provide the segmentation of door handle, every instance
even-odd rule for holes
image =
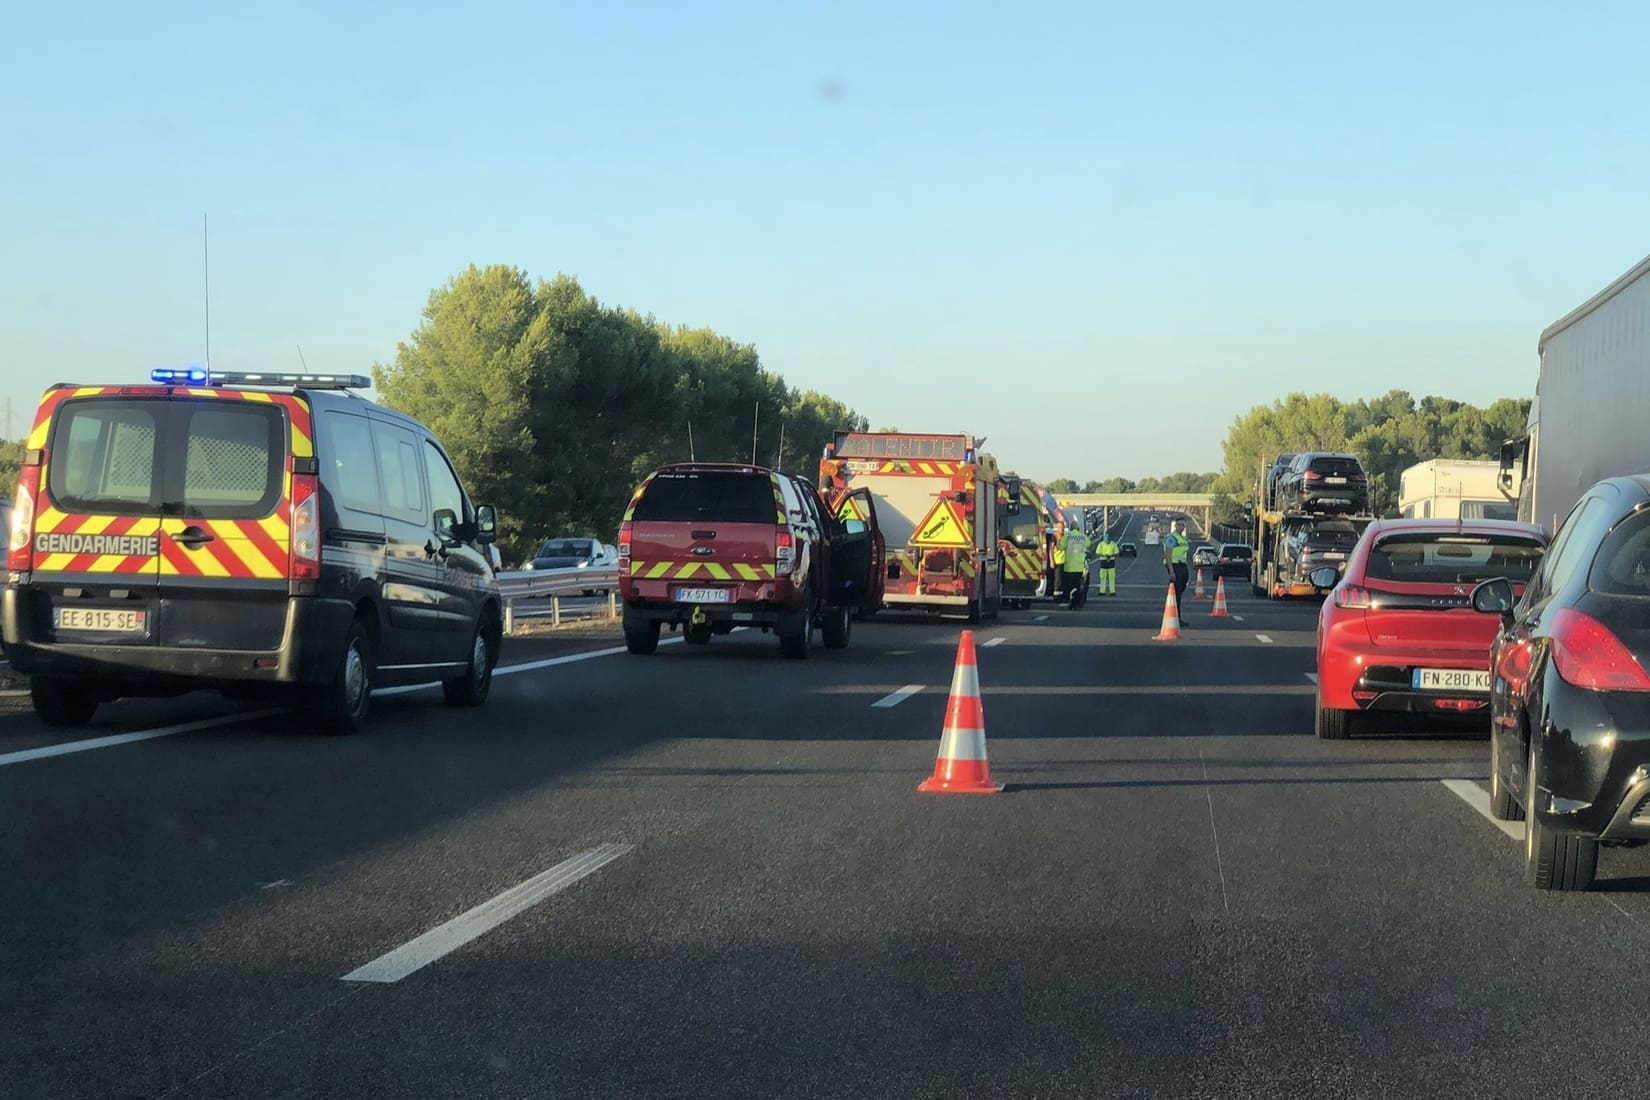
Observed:
[[[173,541],[189,548],[195,548],[208,542],[215,541],[216,536],[196,526],[191,526],[170,535]]]

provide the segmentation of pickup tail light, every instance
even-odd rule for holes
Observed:
[[[1371,609],[1374,605],[1373,597],[1369,590],[1360,586],[1343,584],[1335,589],[1334,598],[1335,606],[1346,609]]]
[[[789,573],[795,564],[794,550],[794,539],[790,529],[782,528],[776,532],[775,545],[776,572],[783,574]]]
[[[21,466],[12,506],[7,545],[7,569],[12,572],[26,572],[32,569],[32,546],[35,506],[40,490],[40,477],[44,460],[43,456],[33,463]]]
[[[321,545],[320,541],[318,476],[313,474],[293,474],[292,479],[292,495],[290,537],[290,566],[289,579],[293,581],[316,581],[320,579],[321,568]]]
[[[1571,608],[1563,608],[1554,615],[1550,638],[1555,669],[1566,682],[1588,690],[1650,692],[1650,678],[1636,656],[1608,628],[1592,617]]]
[[[628,522],[624,522],[619,530],[617,548],[619,563],[618,567],[622,575],[628,575],[631,564],[632,534],[632,525]]]

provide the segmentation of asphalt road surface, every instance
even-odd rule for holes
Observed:
[[[1637,1086],[1643,1075],[1637,1032],[1650,988],[1650,854],[1606,851],[1597,893],[1545,897],[1520,885],[1518,844],[1465,801],[1488,772],[1479,734],[1405,727],[1342,744],[1312,739],[1312,605],[1259,603],[1234,583],[1225,621],[1189,599],[1184,640],[1158,644],[1165,573],[1145,549],[1122,573],[1122,595],[1071,610],[1014,611],[976,631],[992,771],[1010,789],[995,798],[917,794],[937,747],[960,624],[895,615],[855,624],[852,647],[786,662],[772,637],[741,632],[698,650],[670,643],[646,660],[615,652],[612,637],[512,641],[487,708],[455,712],[428,689],[381,697],[366,735],[328,740],[285,713],[258,715],[204,696],[107,706],[91,731],[47,732],[16,704],[1,713],[0,1095],[23,1098],[574,1096],[1575,1096]]]

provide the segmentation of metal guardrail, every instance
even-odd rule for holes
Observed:
[[[608,606],[610,621],[619,618],[618,595],[619,569],[615,567],[605,569],[587,569],[571,568],[548,570],[500,571],[496,576],[504,606],[503,632],[507,636],[513,633],[515,622],[514,606],[517,600],[550,599],[552,626],[561,625],[561,597],[604,588],[608,594]]]

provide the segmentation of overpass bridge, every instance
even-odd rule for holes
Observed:
[[[1212,504],[1212,494],[1176,493],[1056,494],[1055,498],[1060,507],[1074,507],[1111,509],[1120,507],[1138,510],[1166,512],[1182,512],[1201,517],[1201,529],[1207,532],[1210,528]]]

